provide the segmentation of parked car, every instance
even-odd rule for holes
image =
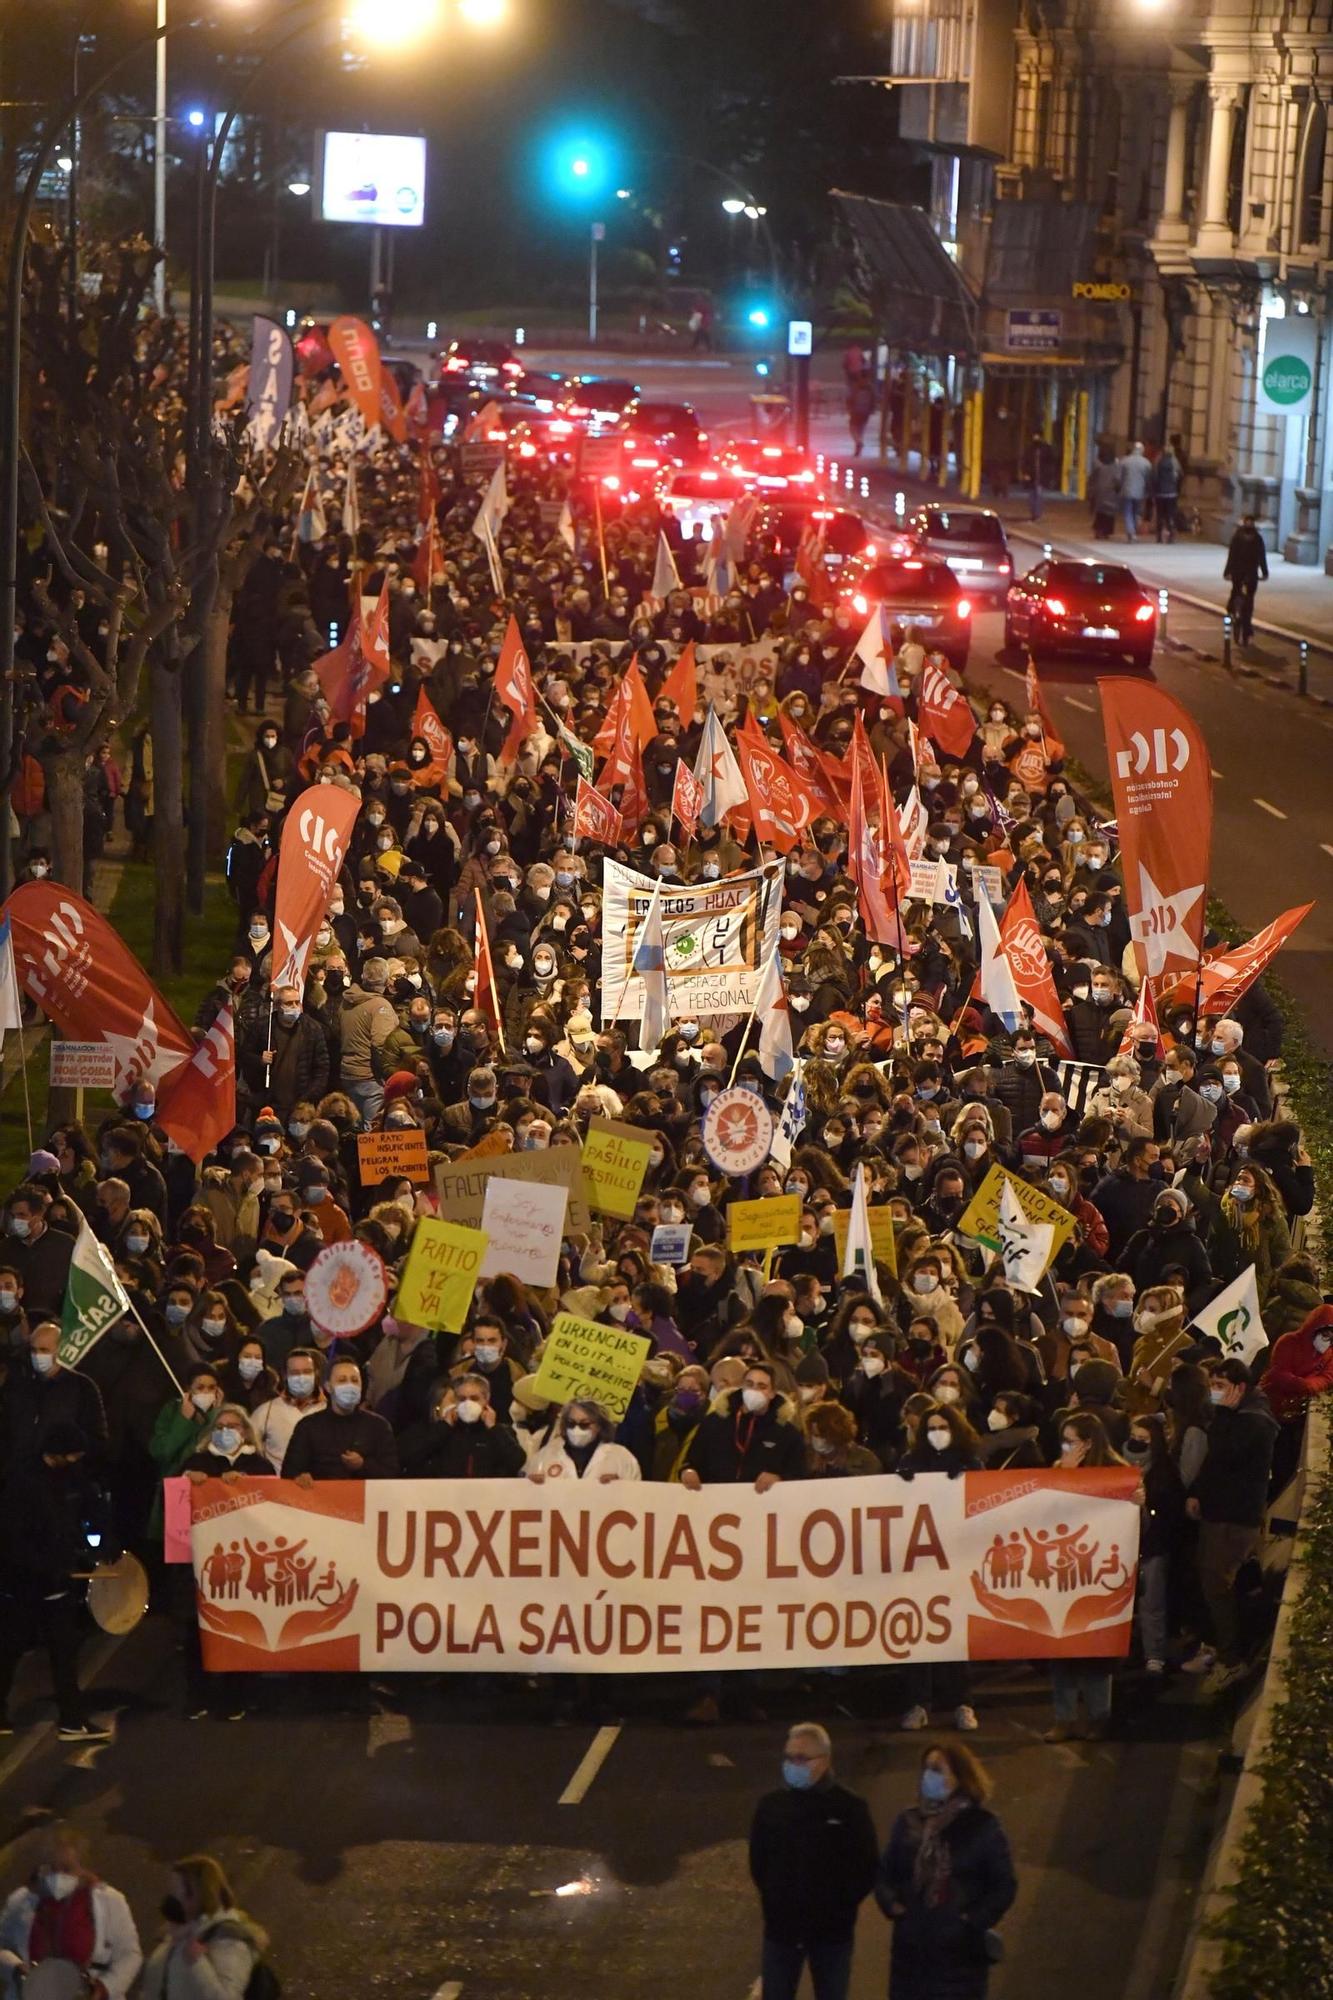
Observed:
[[[1145,590],[1125,564],[1046,559],[1011,586],[1006,599],[1005,645],[1027,647],[1036,659],[1061,655],[1090,658],[1129,658],[1136,668],[1146,669],[1151,663],[1156,637],[1157,608],[1155,595]]]

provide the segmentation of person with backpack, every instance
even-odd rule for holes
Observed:
[[[221,1864],[212,1856],[201,1854],[178,1859],[171,1870],[171,1888],[160,1905],[167,1932],[150,1956],[144,1970],[142,2000],[280,2000],[282,1986],[266,1959],[267,1933],[239,1908]]]

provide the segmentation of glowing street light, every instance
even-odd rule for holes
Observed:
[[[191,128],[198,130],[203,127],[206,115],[202,108],[193,107],[187,111],[187,122]]]
[[[746,211],[746,204],[742,199],[735,197],[728,197],[723,199],[721,205],[725,213],[733,217],[740,215]]]
[[[443,0],[352,0],[346,16],[346,25],[357,35],[373,42],[380,48],[404,49],[419,42],[440,26]]]
[[[301,198],[311,194],[311,184],[306,178],[298,178],[288,182],[288,192],[295,197]]]
[[[500,25],[508,13],[507,0],[458,0],[458,11],[461,17],[469,26],[477,29],[488,30]]]
[[[585,180],[591,175],[591,163],[584,155],[578,155],[570,161],[570,171],[576,179]]]

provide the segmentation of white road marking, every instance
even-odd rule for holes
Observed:
[[[458,2000],[463,1991],[462,1982],[455,1980],[451,1980],[440,1986],[431,2000]]]
[[[1279,820],[1286,820],[1289,816],[1283,811],[1261,798],[1255,797],[1253,801],[1260,809]]]
[[[604,1725],[598,1730],[591,1744],[558,1801],[560,1805],[577,1805],[582,1802],[621,1732],[621,1725]]]
[[[1213,779],[1222,779],[1224,774],[1222,773],[1214,767],[1210,767],[1210,773]]]
[[[1322,851],[1333,858],[1333,845],[1326,843],[1320,843]]]
[[[1095,713],[1096,711],[1093,705],[1084,702],[1074,697],[1066,695],[1064,698],[1067,704],[1083,712],[1090,713]]]

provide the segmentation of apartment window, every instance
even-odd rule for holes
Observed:
[[[1322,240],[1323,198],[1328,130],[1327,107],[1322,100],[1314,100],[1308,107],[1303,138],[1297,192],[1297,246],[1318,246]]]
[[[1232,235],[1240,233],[1242,221],[1247,139],[1248,112],[1250,91],[1247,85],[1242,91],[1233,119],[1228,175],[1227,224]]]

